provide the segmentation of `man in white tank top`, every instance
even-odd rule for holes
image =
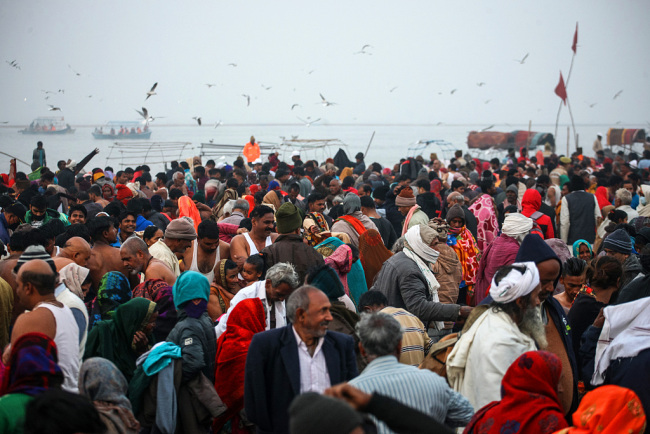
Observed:
[[[19,268],[16,281],[17,285],[16,294],[22,304],[31,311],[24,313],[17,318],[13,328],[11,340],[12,345],[22,335],[34,332],[42,333],[54,340],[57,347],[58,357],[58,363],[64,375],[63,389],[74,393],[78,392],[77,382],[80,364],[79,347],[79,328],[70,308],[57,301],[54,294],[57,278],[53,262],[50,257],[47,262],[42,259],[31,259],[35,257],[42,257],[42,253],[46,254],[43,248],[39,246],[30,246],[21,257],[17,265]]]
[[[254,208],[250,215],[252,226],[251,232],[238,235],[234,237],[230,245],[231,253],[231,259],[237,263],[240,268],[249,256],[258,253],[266,247],[272,244],[278,236],[274,231],[274,211],[269,207],[262,205]]]
[[[228,243],[224,242],[219,239],[219,229],[218,224],[211,220],[204,220],[198,225],[197,232],[197,239],[193,241],[191,247],[184,252],[183,259],[183,271],[192,270],[203,274],[211,284],[214,278],[214,271],[216,267],[222,259],[227,259],[230,253]]]

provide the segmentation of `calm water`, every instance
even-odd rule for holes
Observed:
[[[30,163],[32,152],[39,140],[43,141],[49,166],[53,168],[58,160],[74,159],[78,161],[96,147],[101,151],[85,168],[110,165],[116,169],[150,162],[153,171],[161,169],[163,165],[157,162],[189,157],[201,154],[201,143],[212,141],[220,144],[245,145],[252,133],[260,143],[278,144],[282,142],[281,137],[297,136],[301,139],[338,139],[347,145],[345,149],[351,160],[357,152],[364,152],[374,131],[375,135],[366,158],[367,162],[377,161],[384,165],[396,163],[401,157],[420,154],[427,156],[434,151],[440,156],[448,158],[453,149],[467,150],[466,140],[469,131],[484,128],[485,125],[338,125],[315,125],[308,127],[301,125],[221,125],[216,129],[212,126],[171,126],[153,125],[151,139],[140,144],[150,142],[185,142],[189,144],[180,152],[180,148],[151,151],[145,160],[143,151],[134,157],[110,149],[114,141],[94,139],[91,134],[95,127],[78,127],[73,135],[41,136],[19,134],[17,127],[0,127],[0,151],[4,152]],[[606,134],[609,125],[583,125],[576,128],[586,155],[592,155],[592,144],[598,131]],[[409,147],[419,140],[430,140],[435,139],[443,140],[453,145],[447,149],[442,149],[435,144],[420,152],[408,151]],[[321,161],[335,153],[339,147],[334,147],[302,152],[303,160],[314,158]],[[558,153],[566,153],[566,126],[560,126],[557,139]],[[491,131],[528,130],[528,125],[496,125]],[[533,125],[532,131],[553,133],[554,125]],[[8,172],[9,157],[0,153],[0,172]],[[292,150],[279,149],[282,158],[289,159]],[[29,167],[18,162],[18,170],[29,172]],[[482,153],[482,158],[503,155],[491,153]],[[233,161],[231,155],[221,161]],[[210,158],[218,159],[219,155],[211,155]],[[474,150],[473,155],[479,156],[479,152]],[[572,143],[572,151],[576,148]]]

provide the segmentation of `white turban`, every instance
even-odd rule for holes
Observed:
[[[405,239],[412,251],[424,261],[432,264],[436,262],[440,253],[432,248],[423,240],[423,236],[429,238],[429,242],[433,239],[434,231],[429,227],[422,225],[414,225],[405,233]]]
[[[493,277],[489,293],[493,300],[499,303],[509,303],[523,296],[530,294],[540,283],[539,270],[534,262],[522,262],[512,264],[513,269],[504,277],[499,281],[498,286]],[[525,269],[523,273],[520,270]]]
[[[519,213],[510,213],[505,216],[502,228],[502,233],[521,242],[526,235],[530,232],[533,226],[533,220]]]

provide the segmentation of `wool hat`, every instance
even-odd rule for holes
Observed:
[[[572,162],[571,158],[565,156],[560,158],[560,162],[564,164],[571,164]]]
[[[326,294],[330,300],[336,300],[345,295],[344,287],[336,271],[328,265],[325,264],[320,267],[314,277],[310,274],[308,277],[308,284],[318,288]]]
[[[511,184],[506,188],[506,192],[511,191],[512,191],[518,195],[518,189],[517,184]]]
[[[275,214],[277,225],[277,232],[280,234],[286,234],[294,231],[302,226],[302,217],[297,207],[290,202],[286,202],[278,208]]]
[[[403,206],[414,206],[416,203],[416,198],[414,197],[412,188],[408,187],[402,189],[402,190],[396,198],[395,201],[396,206],[400,207]]]
[[[465,214],[463,209],[460,205],[456,204],[449,208],[449,209],[446,216],[446,221],[449,222],[455,218],[461,218],[465,223]]]
[[[197,234],[192,223],[188,220],[184,218],[179,218],[171,221],[168,225],[164,233],[165,237],[172,239],[194,240],[197,238]]]
[[[95,182],[99,179],[105,177],[104,173],[101,171],[96,171],[98,172],[94,172],[92,176],[93,182]]]
[[[133,197],[133,194],[130,188],[125,185],[121,184],[116,185],[117,192],[116,196],[117,200],[122,201],[126,206],[126,203],[129,199]]]
[[[47,252],[43,246],[39,245],[31,245],[33,246],[28,246],[18,259],[14,271],[17,273],[21,266],[28,262],[28,261],[37,259],[44,260],[55,272],[56,267],[52,258]]]
[[[210,292],[210,284],[205,276],[199,272],[188,270],[179,275],[172,288],[172,292],[174,303],[177,309],[189,301],[199,299],[208,300]]]
[[[628,255],[632,253],[632,245],[630,237],[627,232],[623,229],[618,229],[611,234],[603,241],[603,249],[609,249],[615,252],[624,254],[628,254]]]
[[[363,422],[362,416],[348,405],[342,401],[313,392],[306,392],[296,397],[291,404],[289,408],[289,432],[293,434],[304,433],[317,434],[348,433],[360,426]]]

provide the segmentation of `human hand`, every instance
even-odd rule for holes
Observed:
[[[324,395],[343,400],[356,410],[363,410],[368,404],[372,396],[346,383],[343,383],[329,388],[324,391]]]
[[[236,234],[240,234],[247,233],[248,231],[248,229],[244,227],[240,228],[238,228]]]
[[[459,317],[463,318],[467,318],[471,312],[473,308],[474,307],[468,306],[461,306],[460,309]]]
[[[142,352],[146,351],[148,344],[148,339],[146,335],[141,331],[137,331],[134,336],[133,341],[133,346],[137,351]]]
[[[94,154],[98,154],[100,152],[99,148],[96,148],[93,150]]]

